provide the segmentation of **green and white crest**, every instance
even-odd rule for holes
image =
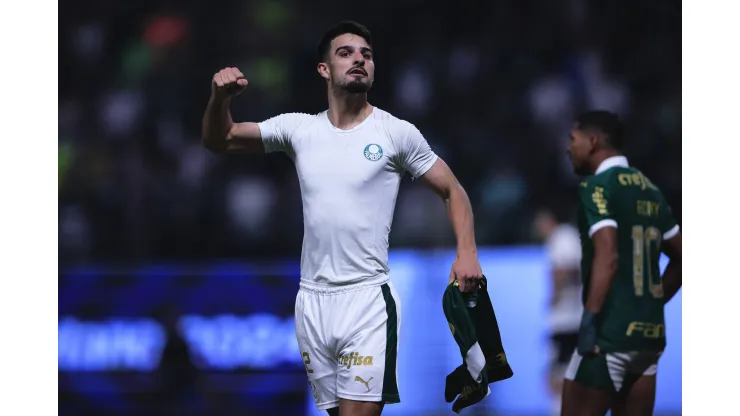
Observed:
[[[373,161],[377,161],[381,159],[383,155],[383,151],[381,146],[376,144],[368,144],[364,149],[363,153],[366,159]]]

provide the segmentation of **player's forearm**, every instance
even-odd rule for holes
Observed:
[[[616,253],[596,253],[594,257],[589,285],[589,289],[585,306],[585,309],[597,315],[601,311],[612,283],[616,275],[618,262],[618,258]]]
[[[682,286],[682,272],[681,261],[676,259],[671,259],[662,277],[662,281],[665,303],[671,300]]]
[[[229,108],[230,102],[230,98],[220,98],[212,95],[208,103],[203,119],[202,133],[204,146],[210,150],[216,152],[225,150],[227,145],[226,141],[227,137],[233,126],[233,121],[231,117]]]
[[[457,241],[457,250],[458,256],[462,254],[477,254],[477,249],[475,241],[473,213],[471,204],[467,194],[461,185],[457,184],[450,190],[448,198],[445,201],[448,213]]]

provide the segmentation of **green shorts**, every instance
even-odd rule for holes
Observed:
[[[566,370],[565,379],[575,381],[590,387],[613,392],[619,392],[627,375],[639,375],[649,376],[657,374],[657,363],[663,351],[642,351],[602,353],[592,357],[583,357],[575,351]]]

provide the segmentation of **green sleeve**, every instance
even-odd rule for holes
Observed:
[[[591,238],[595,232],[604,227],[617,227],[617,222],[612,210],[611,190],[606,181],[597,176],[593,176],[579,186],[579,197],[589,230],[588,234]]]
[[[674,216],[671,208],[661,193],[660,196],[660,204],[661,206],[658,219],[659,223],[659,228],[664,240],[670,239],[676,235],[679,231],[679,227],[677,222]]]

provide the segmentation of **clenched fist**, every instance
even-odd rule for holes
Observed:
[[[454,263],[453,263],[448,284],[456,280],[458,282],[460,292],[467,293],[476,292],[480,283],[480,279],[484,276],[476,254],[466,254],[464,255],[459,255]]]
[[[216,96],[223,98],[235,96],[241,93],[247,87],[248,83],[243,74],[237,68],[233,67],[231,68],[224,68],[214,75],[212,82],[212,93]]]

